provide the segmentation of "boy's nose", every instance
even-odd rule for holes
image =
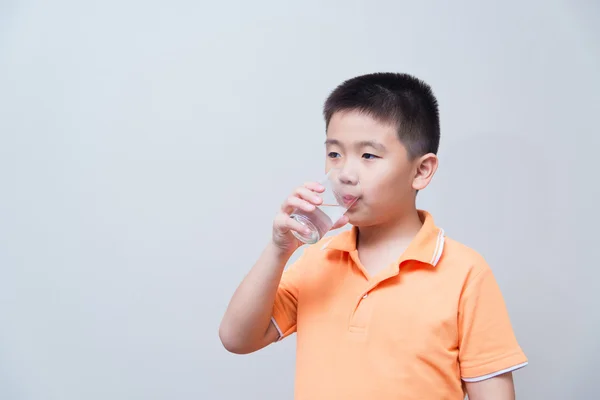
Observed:
[[[340,170],[339,178],[341,183],[348,185],[357,185],[358,183],[358,178],[357,174],[353,173],[352,172],[345,169],[344,168],[341,172]]]

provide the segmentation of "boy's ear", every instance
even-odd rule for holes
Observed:
[[[434,175],[437,170],[438,164],[438,158],[434,153],[429,153],[415,160],[415,173],[412,186],[416,191],[422,190],[427,187]]]

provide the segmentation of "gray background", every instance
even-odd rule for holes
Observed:
[[[600,7],[597,1],[528,1],[462,2],[354,1],[152,2],[2,1],[0,10],[0,399],[292,399],[295,337],[250,356],[233,356],[222,349],[216,331],[230,295],[258,256],[269,237],[274,211],[292,188],[322,173],[324,128],[320,113],[323,100],[334,86],[353,75],[382,70],[411,72],[431,83],[440,101],[442,126],[441,167],[431,186],[419,196],[419,206],[428,209],[449,235],[482,252],[492,266],[506,298],[516,333],[531,363],[515,375],[520,399],[598,399],[598,363],[600,330],[598,252],[598,184],[593,157],[598,144],[597,118],[600,111]]]

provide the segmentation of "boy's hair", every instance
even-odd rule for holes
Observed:
[[[399,139],[407,149],[409,156],[413,159],[428,153],[437,154],[440,138],[440,131],[438,103],[429,85],[413,76],[399,73],[372,73],[347,80],[334,89],[325,102],[323,112],[327,128],[334,113],[342,111],[358,111],[364,113],[381,122],[396,125]]]

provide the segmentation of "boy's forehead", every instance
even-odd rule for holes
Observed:
[[[397,140],[397,132],[393,125],[381,122],[367,114],[356,111],[344,111],[342,112],[336,112],[331,118],[327,128],[327,138],[342,143],[346,142],[365,141],[377,141],[385,143],[393,140]]]

